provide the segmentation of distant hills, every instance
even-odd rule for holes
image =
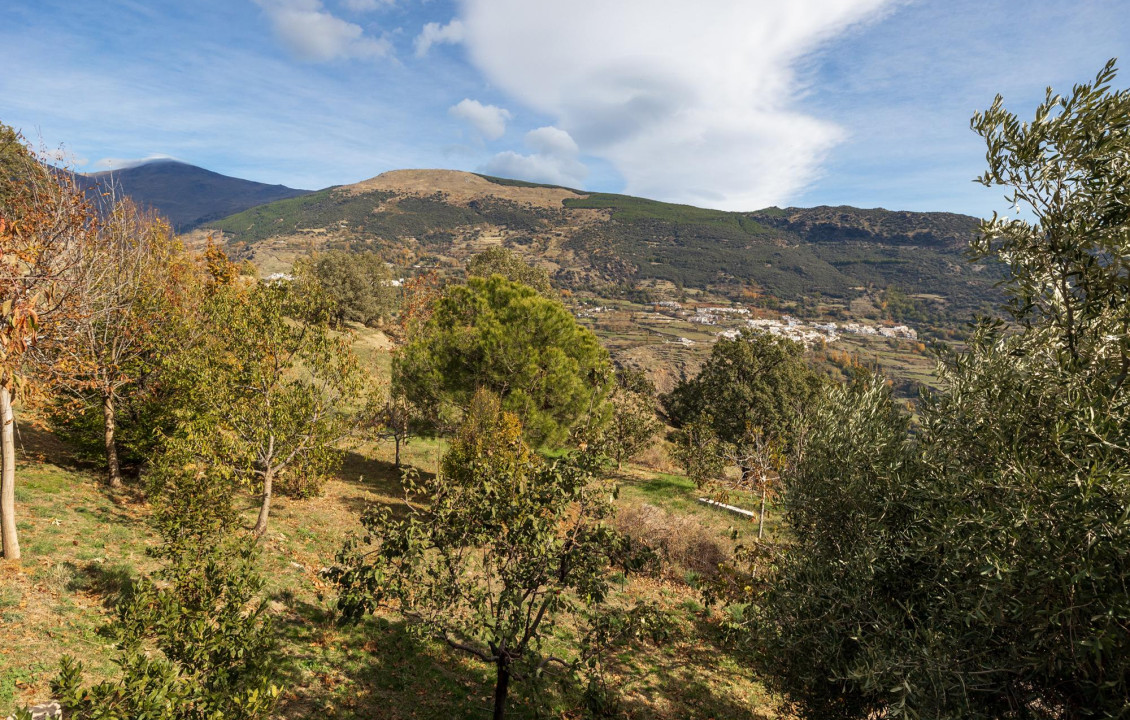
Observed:
[[[469,255],[491,245],[505,244],[549,270],[559,287],[600,291],[631,289],[661,297],[693,288],[736,298],[764,295],[789,301],[824,297],[846,302],[891,286],[941,308],[956,319],[996,301],[996,268],[969,264],[962,254],[978,228],[976,218],[950,213],[922,213],[837,207],[767,209],[750,212],[722,212],[622,195],[595,193],[447,170],[392,171],[354,185],[335,187],[267,204],[206,224],[206,228],[223,231],[231,249],[272,270],[281,269],[290,257],[314,247],[368,247],[381,250],[395,262],[458,269]]]
[[[305,194],[309,191],[290,188],[282,185],[271,185],[227,176],[175,160],[154,160],[126,169],[81,175],[77,176],[79,182],[85,189],[111,183],[142,206],[153,208],[168,219],[177,231],[182,232],[255,206]]]
[[[167,216],[178,230],[222,231],[230,251],[269,272],[287,269],[297,256],[317,247],[372,248],[402,266],[419,265],[459,272],[469,255],[493,245],[505,245],[547,269],[559,287],[604,295],[631,294],[637,299],[667,299],[694,291],[738,299],[770,298],[810,304],[827,299],[846,307],[856,300],[872,302],[888,288],[896,288],[918,306],[918,312],[949,324],[998,303],[996,266],[967,263],[963,253],[976,232],[978,219],[960,214],[893,211],[849,207],[771,208],[748,212],[723,212],[623,195],[598,193],[448,170],[404,170],[388,172],[362,182],[312,192],[229,177],[177,161],[161,159],[120,171],[79,176],[83,184],[114,182],[125,194]]]

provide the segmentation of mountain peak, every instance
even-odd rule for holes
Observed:
[[[305,194],[310,191],[251,181],[224,175],[172,158],[151,158],[130,167],[80,175],[80,182],[88,188],[109,182],[143,207],[151,207],[170,220],[177,231],[186,231],[207,222],[234,214],[255,206]]]
[[[343,186],[343,190],[353,194],[359,194],[380,191],[417,196],[430,196],[441,192],[449,201],[461,204],[484,198],[498,198],[512,202],[550,208],[561,209],[564,199],[585,197],[586,193],[568,188],[486,176],[464,171],[437,169],[406,169],[389,171],[352,185]]]

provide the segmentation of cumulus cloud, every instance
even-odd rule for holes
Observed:
[[[465,99],[450,108],[448,112],[452,116],[463,120],[470,124],[478,133],[488,140],[495,140],[501,137],[505,132],[507,122],[511,117],[511,113],[506,109],[492,105],[484,105],[478,101],[470,99]]]
[[[826,154],[845,134],[831,121],[805,115],[796,105],[803,91],[798,76],[799,61],[830,39],[854,25],[878,17],[897,0],[794,0],[788,3],[736,2],[732,0],[622,0],[614,4],[596,0],[530,3],[526,0],[463,0],[463,37],[472,61],[492,84],[532,109],[549,116],[589,154],[607,159],[623,175],[629,193],[726,209],[753,209],[786,202],[817,177]]]
[[[535,129],[525,135],[525,145],[534,152],[528,155],[508,151],[497,154],[481,170],[487,174],[536,182],[564,185],[576,187],[581,185],[588,174],[588,169],[578,158],[580,151],[577,144],[567,131],[550,126]]]
[[[464,40],[465,32],[463,23],[458,19],[454,19],[445,26],[435,22],[426,23],[421,32],[415,39],[415,50],[417,58],[425,56],[433,45],[440,44],[458,44]]]
[[[270,20],[274,33],[287,49],[298,59],[313,62],[323,62],[342,59],[359,59],[387,56],[391,51],[391,45],[386,39],[367,36],[359,25],[341,19],[326,10],[320,0],[255,0]]]

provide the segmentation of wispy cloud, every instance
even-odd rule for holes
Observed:
[[[462,16],[470,58],[492,84],[535,111],[548,115],[577,141],[582,152],[609,160],[625,179],[628,193],[730,209],[749,209],[783,202],[815,179],[827,152],[845,136],[833,122],[801,113],[795,106],[801,91],[795,64],[807,53],[853,25],[879,16],[892,0],[795,0],[789,3],[758,3],[712,0],[690,3],[675,0],[580,0],[531,3],[526,0],[464,0]]]
[[[488,140],[496,140],[504,135],[507,122],[512,116],[508,110],[494,105],[484,105],[477,100],[465,99],[448,109],[449,114],[468,123],[484,138]]]
[[[103,170],[123,170],[139,166],[153,161],[166,160],[171,160],[183,162],[180,159],[167,154],[155,153],[142,158],[101,158],[93,163],[93,167]]]
[[[274,33],[282,43],[297,59],[313,62],[323,62],[342,59],[359,59],[381,57],[391,54],[392,46],[387,39],[367,36],[361,26],[344,20],[327,11],[319,0],[255,0],[270,20]]]
[[[511,151],[500,152],[480,169],[488,174],[531,181],[580,187],[589,173],[588,169],[579,159],[580,149],[568,132],[548,125],[531,131],[524,137],[525,145],[534,152],[526,155]]]
[[[414,41],[416,57],[424,57],[433,45],[440,44],[457,44],[463,41],[465,36],[464,24],[458,19],[454,19],[445,25],[434,22],[427,23]]]
[[[342,5],[348,9],[355,12],[368,12],[393,6],[396,0],[342,0]]]

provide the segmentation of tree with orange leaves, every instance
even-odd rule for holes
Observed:
[[[14,130],[0,124],[0,422],[2,426],[0,433],[0,534],[4,558],[12,560],[20,558],[15,518],[15,458],[13,398],[22,391],[35,364],[30,361],[31,351],[44,336],[50,335],[71,309],[75,296],[77,267],[83,250],[96,232],[96,222],[88,202],[69,174],[54,171],[38,159]]]
[[[44,363],[56,388],[71,399],[64,409],[80,413],[97,409],[102,416],[105,456],[109,486],[117,488],[122,484],[116,428],[116,412],[126,390],[151,374],[158,359],[159,336],[177,313],[171,299],[184,294],[174,286],[184,275],[176,270],[184,260],[168,223],[151,212],[142,212],[129,198],[116,199],[112,187],[107,194],[109,207],[94,239],[83,247],[77,267],[76,308],[66,322],[66,331],[48,339],[43,350],[50,362]]]

